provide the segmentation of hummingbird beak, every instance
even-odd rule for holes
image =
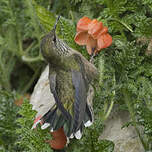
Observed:
[[[55,32],[57,25],[57,24],[60,18],[60,15],[59,15],[56,20],[56,22],[53,29],[54,29]]]
[[[55,24],[53,28],[54,34],[54,41],[56,41],[56,34],[55,33],[58,21],[59,21],[60,15],[59,15],[56,20]]]

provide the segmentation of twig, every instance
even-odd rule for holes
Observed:
[[[39,67],[35,72],[33,76],[29,82],[24,88],[21,92],[21,94],[22,94],[26,93],[29,88],[30,88],[32,84],[35,80],[39,73],[40,69]]]

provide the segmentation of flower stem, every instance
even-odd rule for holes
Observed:
[[[41,55],[40,55],[36,57],[31,58],[33,57],[22,56],[22,60],[26,62],[31,62],[42,61],[43,59]]]
[[[133,32],[133,31],[127,24],[123,22],[118,19],[114,18],[107,19],[110,21],[116,21],[123,25],[125,27],[131,32]]]
[[[112,100],[110,104],[109,108],[105,116],[104,115],[104,120],[106,120],[109,116],[112,110],[114,104],[114,100]]]

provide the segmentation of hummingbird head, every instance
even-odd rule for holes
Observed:
[[[68,47],[62,40],[58,39],[57,35],[56,34],[56,30],[57,24],[59,20],[60,16],[58,16],[58,17],[55,24],[53,28],[48,34],[44,36],[41,42],[41,51],[43,56],[49,63],[53,64],[62,63],[60,62],[62,57],[67,54]]]

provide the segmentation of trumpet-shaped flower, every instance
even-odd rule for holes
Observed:
[[[96,54],[102,50],[104,48],[105,48],[109,47],[112,43],[112,38],[108,33],[108,28],[104,26],[103,26],[102,22],[100,22],[95,19],[92,20],[87,17],[84,17],[80,19],[77,24],[77,32],[75,38],[75,42],[79,45],[86,45],[86,48],[88,52],[90,55],[95,54]]]

